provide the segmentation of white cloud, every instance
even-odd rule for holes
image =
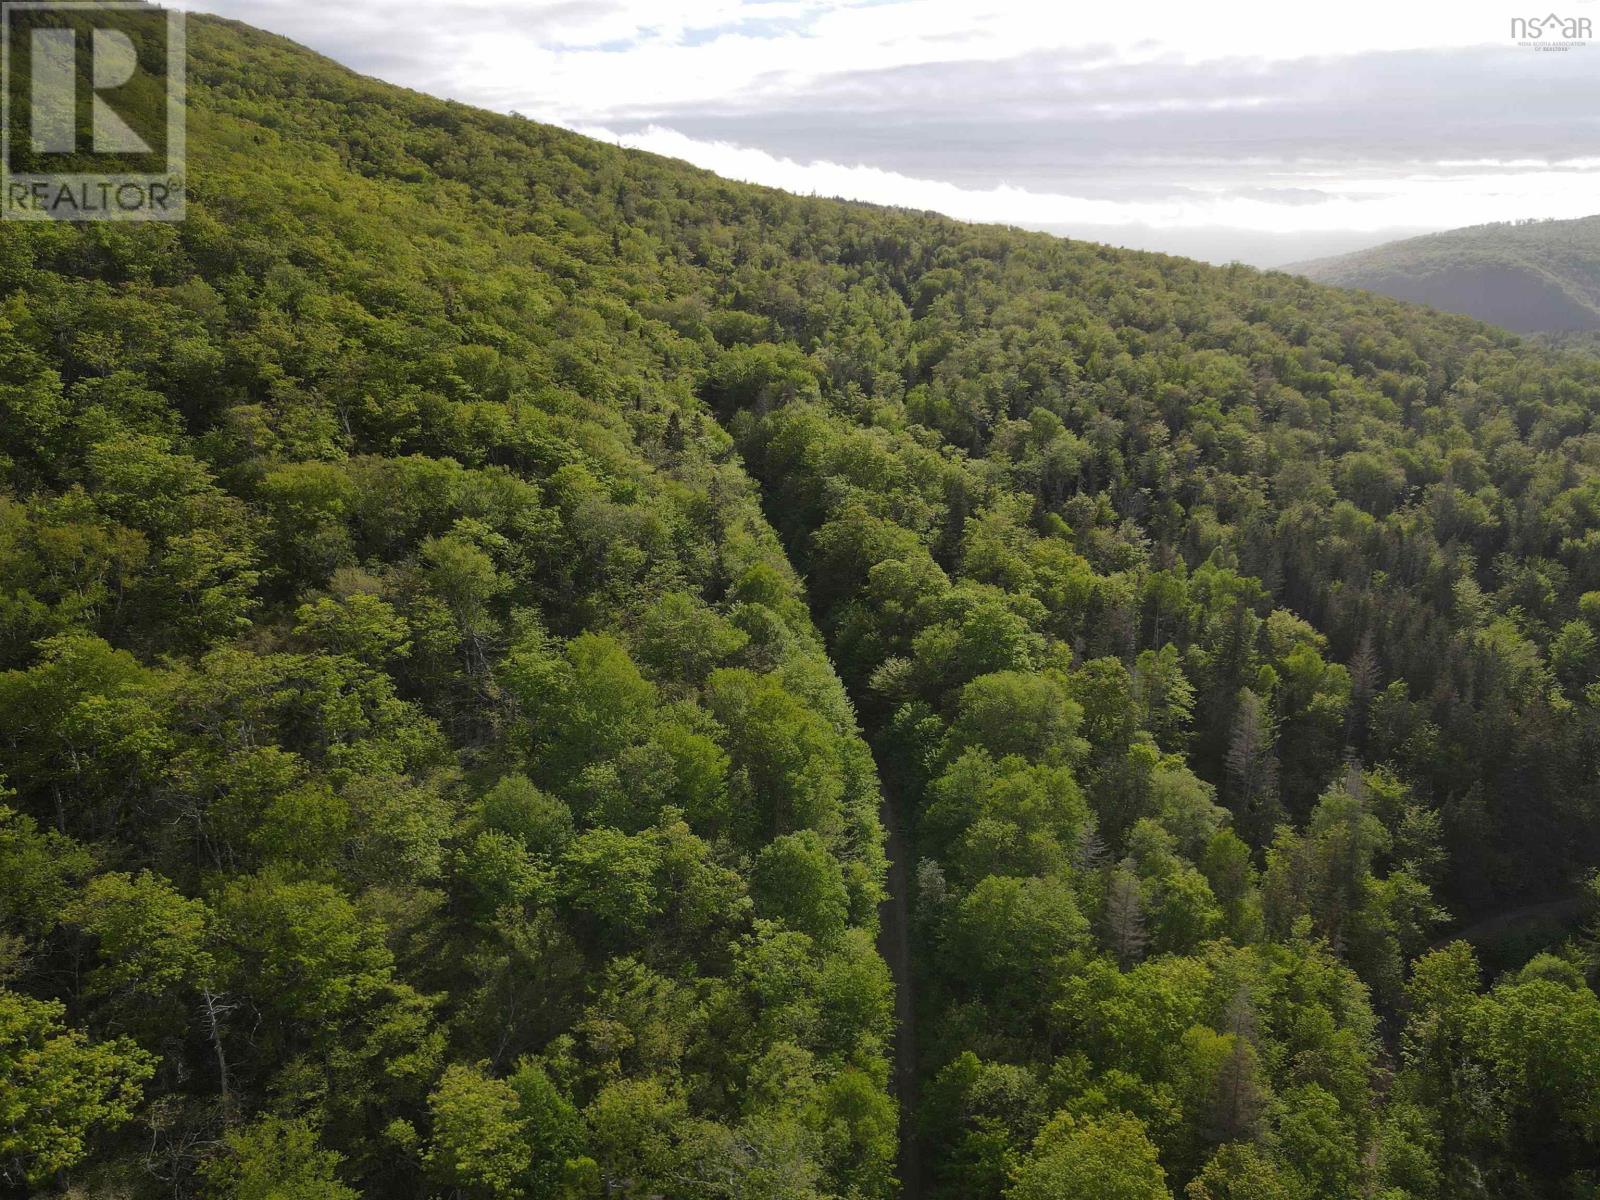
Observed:
[[[1263,61],[1509,42],[1510,0],[1340,0],[1338,8],[1264,0],[1236,0],[1226,6],[1182,0],[1146,0],[1138,4],[1041,3],[1037,0],[593,0],[456,0],[448,4],[363,0],[325,6],[294,0],[182,0],[188,6],[238,17],[317,43],[364,37],[407,47],[417,73],[452,94],[557,120],[600,120],[608,115],[722,97],[797,93],[821,78],[849,71],[885,71],[929,63],[997,62],[1053,49],[1073,53],[1073,72],[1157,61],[1181,64],[1250,59]]]
[[[719,0],[681,0],[661,5],[645,0],[621,4],[592,30],[590,46],[627,40],[629,50],[588,48],[569,33],[562,48],[489,34],[469,40],[472,77],[531,114],[567,121],[733,96],[796,94],[824,77],[852,71],[882,72],[929,63],[995,62],[1052,50],[1072,53],[1062,72],[1087,73],[1151,62],[1191,65],[1228,60],[1280,61],[1308,57],[1508,43],[1509,0],[1341,0],[1335,14],[1326,5],[1240,0],[1222,6],[1183,0],[1146,0],[1138,4],[1041,3],[1037,0],[900,0],[862,5],[801,0],[780,5]],[[804,29],[763,37],[741,32],[741,21],[779,19],[804,22]],[[725,28],[725,33],[686,43],[687,30]]]
[[[608,136],[741,178],[796,190],[940,210],[958,217],[1031,226],[1193,230],[1226,226],[1270,234],[1434,228],[1520,217],[1585,215],[1600,208],[1600,161],[1593,156],[1595,111],[1600,111],[1600,43],[1566,55],[1536,54],[1513,46],[1509,21],[1523,0],[1344,0],[1300,6],[1276,0],[1149,0],[1120,4],[1043,3],[1038,0],[347,0],[176,0],[279,31],[366,72],[419,90]],[[1565,5],[1600,16],[1600,0],[1562,0]]]
[[[1573,160],[1505,174],[1490,170],[1451,170],[1446,162],[1414,163],[1408,173],[1390,167],[1366,177],[1309,166],[1301,174],[1280,168],[1271,172],[1274,188],[1302,188],[1308,179],[1317,180],[1322,199],[1296,195],[1293,202],[1258,199],[1215,184],[1188,185],[1182,199],[1123,202],[1025,190],[1001,184],[989,189],[973,189],[873,168],[824,161],[796,162],[753,148],[693,139],[668,128],[652,126],[638,133],[619,134],[599,126],[579,130],[593,137],[691,162],[725,177],[797,192],[937,211],[959,219],[1051,229],[1074,226],[1149,226],[1195,229],[1231,225],[1271,233],[1386,230],[1392,228],[1474,224],[1517,216],[1578,217],[1593,212],[1600,189],[1600,159]],[[1329,194],[1328,179],[1337,179],[1337,192]]]

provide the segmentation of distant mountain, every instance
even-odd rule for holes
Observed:
[[[1281,232],[1218,225],[1187,227],[1065,223],[1042,226],[1046,232],[1073,239],[1103,243],[1127,249],[1152,251],[1191,258],[1219,265],[1237,262],[1266,269],[1299,270],[1288,264],[1327,259],[1435,231],[1418,227],[1396,227],[1384,230],[1359,232],[1350,230]]]
[[[1571,220],[1490,224],[1408,239],[1345,255],[1299,263],[1284,268],[1320,282],[1368,290],[1468,315],[1522,333],[1557,334],[1600,330],[1600,215]]]

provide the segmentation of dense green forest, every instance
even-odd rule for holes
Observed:
[[[1600,335],[1600,219],[1599,215],[1571,220],[1538,220],[1493,223],[1402,240],[1357,252],[1285,267],[1317,281],[1364,289],[1468,315],[1524,333],[1546,335],[1551,341],[1594,348]]]
[[[19,1195],[237,1200],[930,1197],[966,1200],[1579,1200],[1600,1187],[1600,927],[1517,951],[1450,938],[1522,911],[1583,911],[1600,850],[1600,358],[1552,352],[1466,319],[1269,275],[731,184],[685,166],[381,85],[243,25],[191,20],[190,216],[180,225],[0,225],[0,1187]],[[895,981],[876,945],[888,887],[881,795],[902,834],[891,926],[909,912],[912,970]],[[914,1078],[891,1070],[896,989],[915,1000]]]

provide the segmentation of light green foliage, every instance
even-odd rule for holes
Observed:
[[[104,965],[94,970],[87,984],[91,991],[106,993],[126,990],[138,995],[159,996],[175,988],[196,989],[209,983],[216,969],[208,948],[209,916],[204,902],[184,898],[165,881],[146,872],[134,878],[124,874],[106,874],[95,877],[64,915],[96,938]]]
[[[125,1039],[93,1043],[83,1031],[63,1026],[64,1008],[58,1003],[38,1001],[0,988],[0,1177],[15,1185],[42,1186],[58,1174],[77,1165],[89,1155],[91,1137],[102,1129],[114,1129],[132,1119],[140,1103],[143,1084],[154,1074],[155,1058]]]
[[[1007,1193],[1009,1200],[1162,1200],[1169,1195],[1156,1152],[1138,1121],[1124,1114],[1113,1114],[1098,1120],[1060,1116],[1044,1128],[1029,1159],[1017,1170],[1015,1181]]]
[[[1187,1200],[1299,1200],[1305,1193],[1298,1180],[1277,1167],[1255,1147],[1247,1143],[1224,1145],[1189,1185],[1185,1193]]]
[[[519,1112],[519,1098],[514,1086],[504,1081],[488,1078],[471,1068],[452,1064],[428,1099],[434,1138],[424,1157],[431,1174],[442,1184],[467,1195],[497,1198],[521,1195],[523,1179],[532,1165],[532,1147]]]
[[[1355,1194],[1359,1179],[1360,1166],[1357,1149],[1348,1118],[1340,1112],[1336,1098],[1317,1084],[1307,1084],[1285,1092],[1281,1098],[1285,1111],[1278,1124],[1287,1162],[1292,1164],[1312,1195],[1343,1196]]]
[[[331,653],[346,655],[378,668],[384,667],[393,659],[408,654],[411,649],[409,626],[393,607],[377,596],[358,592],[342,598],[322,597],[313,604],[302,605],[296,612],[296,633]]]
[[[4,918],[4,942],[0,942],[0,983],[18,964],[14,961],[35,942],[53,930],[74,892],[77,881],[91,870],[92,858],[84,849],[61,835],[40,830],[31,818],[0,803],[0,877],[5,878],[5,887],[0,890],[0,913]],[[0,800],[11,796],[9,790],[0,789]]]
[[[573,836],[573,815],[561,800],[537,789],[524,775],[509,775],[502,779],[485,794],[480,804],[481,820],[489,829],[513,835],[535,854],[553,855],[560,852]]]
[[[1600,688],[1592,680],[1600,618],[1600,367],[1469,322],[1267,274],[760,190],[542,126],[394,90],[244,27],[196,16],[190,36],[193,203],[183,224],[0,224],[0,979],[44,1090],[12,1119],[7,1184],[249,1196],[415,1195],[886,1198],[894,1192],[893,985],[875,944],[886,877],[879,786],[888,785],[915,875],[912,946],[925,1191],[936,1200],[1065,1197],[1215,1200],[1579,1195],[1595,1181],[1595,1002],[1580,953],[1495,964],[1491,980],[1462,946],[1429,953],[1442,927],[1512,913],[1600,863]]]
[[[749,640],[748,635],[693,596],[675,591],[663,597],[644,616],[640,633],[640,656],[659,679],[700,685],[711,671],[742,650]]]
[[[709,682],[710,711],[728,731],[726,743],[737,779],[745,786],[733,796],[736,808],[747,806],[758,827],[777,833],[811,829],[827,835],[839,831],[846,793],[845,766],[837,736],[815,712],[783,688],[777,679],[727,668],[714,673]]]
[[[225,1138],[222,1152],[204,1165],[203,1173],[210,1186],[208,1194],[224,1200],[355,1200],[359,1193],[340,1182],[336,1174],[341,1160],[339,1154],[319,1147],[315,1131],[302,1121],[266,1116],[246,1128],[231,1131]]]
[[[1031,991],[1047,984],[1055,977],[1062,956],[1085,941],[1089,927],[1066,883],[1054,878],[987,876],[963,899],[950,920],[947,949],[951,968],[975,983],[1007,991]]]
[[[758,913],[826,942],[842,933],[848,921],[848,895],[837,862],[831,857],[821,837],[814,830],[806,830],[777,838],[759,853],[751,885]]]

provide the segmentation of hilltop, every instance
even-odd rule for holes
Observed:
[[[1359,288],[1469,316],[1525,334],[1559,334],[1600,331],[1600,215],[1577,219],[1488,224],[1408,239],[1349,254],[1291,265],[1283,269],[1324,283]]]

